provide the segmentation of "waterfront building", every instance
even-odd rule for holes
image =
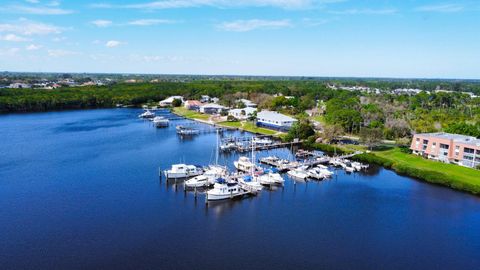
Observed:
[[[184,107],[189,110],[199,111],[201,106],[202,106],[202,102],[201,102],[197,100],[188,100],[184,102]]]
[[[172,106],[173,101],[176,99],[178,99],[182,101],[182,103],[184,102],[184,98],[181,96],[172,96],[159,102],[160,107],[161,106],[164,107]]]
[[[256,108],[246,107],[247,108],[239,109],[233,109],[229,111],[229,114],[237,119],[241,120],[245,120],[252,116],[257,110]]]
[[[291,127],[297,120],[293,118],[274,111],[263,110],[257,114],[257,126],[265,127],[277,130],[284,131],[288,131]]]
[[[414,154],[420,155],[426,158],[448,163],[453,163],[468,167],[477,167],[480,163],[480,139],[469,136],[439,132],[440,133],[431,133],[417,134],[413,137],[410,149],[412,150]]]
[[[202,106],[200,106],[200,111],[201,113],[210,114],[220,114],[220,113],[228,111],[228,108],[224,106],[217,104],[213,103],[209,103]]]

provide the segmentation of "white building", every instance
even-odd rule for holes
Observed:
[[[228,110],[228,108],[224,106],[218,104],[212,103],[208,103],[210,104],[206,104],[200,107],[200,111],[201,113],[210,114],[219,114]]]
[[[173,101],[176,99],[178,99],[182,101],[182,103],[184,102],[184,98],[181,96],[172,96],[168,98],[159,102],[159,105],[163,107],[167,107],[172,105]]]
[[[278,130],[285,131],[289,130],[294,123],[298,121],[297,120],[293,118],[274,111],[269,111],[263,110],[265,111],[258,112],[257,115],[257,126],[260,126],[274,129]]]
[[[246,106],[244,107],[251,108],[256,108],[257,106],[258,105],[249,100],[245,99],[241,99],[236,102],[238,103],[242,103]]]
[[[241,120],[245,120],[252,116],[257,110],[256,108],[246,107],[247,108],[239,109],[233,109],[229,111],[229,114],[237,119]]]

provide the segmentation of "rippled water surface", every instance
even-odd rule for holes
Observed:
[[[181,162],[206,165],[214,161],[215,133],[203,134],[191,139],[181,139],[176,135],[174,124],[188,124],[189,120],[173,121],[168,129],[157,129],[136,117],[139,111],[134,109],[112,109],[7,115],[0,116],[0,269],[480,269],[480,198],[423,183],[381,168],[372,168],[369,172],[348,175],[339,170],[332,180],[296,184],[288,178],[284,187],[263,191],[259,196],[242,200],[212,203],[207,207],[201,193],[196,200],[193,193],[184,193],[181,185],[166,184],[158,178],[158,168]],[[286,157],[292,156],[287,148],[258,153],[258,157],[274,154]],[[231,166],[238,155],[220,155],[220,163]],[[250,136],[239,132],[229,132],[224,135]]]

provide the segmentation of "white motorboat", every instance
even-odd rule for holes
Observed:
[[[241,156],[238,161],[235,161],[234,164],[235,168],[240,171],[249,172],[251,172],[255,167],[255,165],[251,162],[249,158],[244,156]]]
[[[308,178],[308,174],[307,173],[302,167],[298,168],[288,171],[287,174],[289,176],[296,179],[304,180]]]
[[[220,150],[225,151],[229,151],[233,149],[235,149],[236,145],[234,142],[230,142],[220,145]]]
[[[255,192],[259,191],[263,189],[263,187],[259,181],[258,182],[258,177],[253,177],[249,175],[243,175],[238,178],[238,182],[241,187],[246,190]]]
[[[147,110],[143,112],[143,113],[139,115],[139,118],[150,119],[154,118],[155,117],[155,113],[154,113],[147,109]]]
[[[329,168],[323,165],[318,165],[317,167],[320,171],[325,177],[331,177],[334,173],[327,169]]]
[[[202,174],[203,173],[203,169],[201,167],[193,165],[179,164],[173,164],[170,170],[165,170],[164,173],[166,178],[169,179],[188,178],[197,176]]]
[[[285,180],[283,178],[278,172],[276,169],[265,170],[264,174],[258,176],[258,181],[263,185],[268,185],[283,184]]]
[[[157,116],[153,118],[153,124],[158,128],[163,127],[167,127],[169,124],[169,120],[161,116]]]
[[[355,172],[355,168],[351,166],[345,166],[344,168],[347,173],[350,173]]]
[[[214,184],[216,179],[227,176],[227,169],[221,166],[217,166],[213,165],[215,166],[209,166],[202,175],[199,175],[192,178],[186,181],[185,182],[185,186],[190,188],[201,187],[206,187],[210,186]]]
[[[325,178],[325,174],[321,171],[323,170],[315,166],[315,168],[309,169],[307,172],[307,173],[309,177],[317,180],[321,180]]]
[[[229,199],[239,195],[242,193],[240,186],[236,183],[230,183],[226,182],[224,178],[219,178],[214,185],[213,189],[210,190],[206,192],[207,196],[207,199],[212,201],[219,200]]]

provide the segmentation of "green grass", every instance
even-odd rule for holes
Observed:
[[[325,120],[323,115],[318,115],[311,118],[311,119],[318,122],[322,124],[325,124]]]
[[[241,129],[243,130],[255,133],[257,133],[265,135],[273,135],[277,133],[277,131],[272,130],[255,126],[256,125],[252,122],[246,122],[242,127],[242,123],[237,121],[231,122],[225,121],[227,122],[221,122],[217,124],[219,125]]]
[[[369,154],[364,154],[357,157],[360,160],[372,162],[391,168],[399,173],[414,177],[429,182],[446,186],[459,190],[470,192],[474,194],[480,194],[480,171],[452,164],[448,164],[423,158],[412,154],[402,152],[399,148],[393,148],[393,149],[382,151],[375,151]]]
[[[209,119],[210,116],[206,114],[199,113],[191,110],[189,110],[183,107],[176,107],[172,109],[173,112],[181,116],[183,116],[187,118],[194,119],[205,120],[205,121]]]

